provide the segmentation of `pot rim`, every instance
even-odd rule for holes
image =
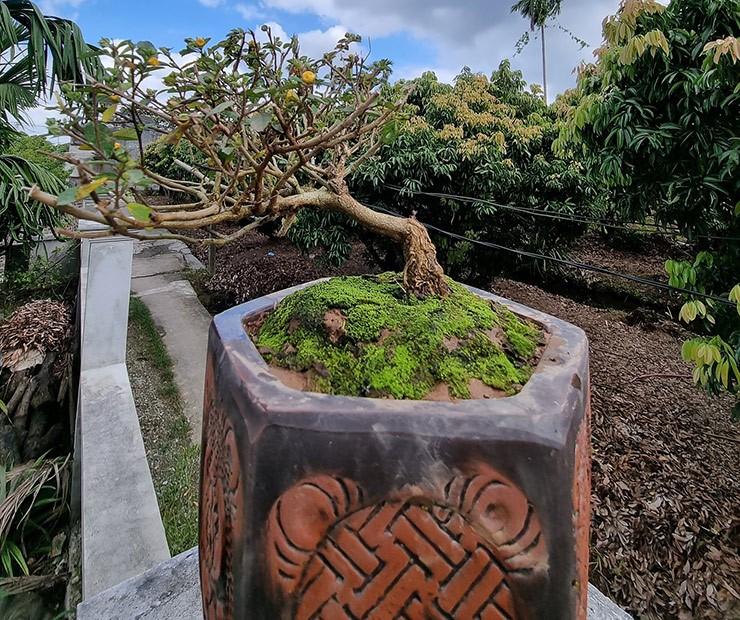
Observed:
[[[566,440],[568,419],[589,393],[588,364],[588,339],[581,328],[531,308],[470,286],[465,288],[484,298],[503,304],[516,314],[540,325],[548,332],[549,338],[533,375],[517,394],[495,399],[462,399],[455,402],[414,400],[397,400],[366,397],[334,395],[296,390],[285,385],[273,374],[244,329],[242,319],[270,310],[286,296],[302,288],[330,279],[323,278],[263,296],[236,306],[214,317],[209,338],[211,349],[217,341],[223,346],[223,355],[228,358],[241,382],[241,388],[249,391],[253,402],[261,403],[268,418],[264,423],[294,426],[296,414],[319,415],[324,426],[330,418],[357,417],[357,411],[372,412],[368,419],[376,430],[408,432],[411,418],[423,415],[427,422],[439,418],[438,427],[447,427],[449,423],[460,424],[467,420],[488,415],[492,427],[515,430],[517,434],[528,433],[540,440],[547,436],[554,447]],[[480,420],[471,427],[471,434],[480,433]]]

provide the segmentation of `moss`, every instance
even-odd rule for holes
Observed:
[[[406,295],[399,274],[386,273],[375,276],[338,278],[312,286],[290,295],[271,313],[254,340],[270,363],[308,374],[311,389],[334,394],[421,399],[440,382],[447,384],[453,397],[470,398],[469,383],[473,378],[509,394],[516,393],[531,375],[538,345],[543,342],[543,334],[534,326],[522,321],[505,308],[478,297],[450,280],[451,295],[446,298],[417,299]],[[330,331],[324,324],[329,310],[340,312],[344,323]],[[504,342],[498,343],[489,338],[494,329]]]

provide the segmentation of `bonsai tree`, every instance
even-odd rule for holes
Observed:
[[[235,29],[224,40],[211,46],[206,38],[186,39],[186,48],[178,54],[147,42],[100,42],[113,63],[101,77],[82,87],[63,86],[60,107],[65,119],[52,125],[52,129],[95,153],[92,161],[82,162],[67,154],[64,159],[78,167],[82,184],[56,196],[32,187],[31,197],[72,216],[104,225],[104,231],[66,234],[89,237],[120,234],[139,239],[155,237],[222,245],[269,221],[281,220],[284,235],[302,208],[345,213],[371,231],[384,235],[402,245],[405,258],[404,287],[418,297],[448,294],[448,287],[427,232],[415,219],[380,214],[352,198],[344,179],[394,135],[397,116],[406,96],[402,88],[388,85],[389,61],[370,62],[351,48],[360,38],[347,34],[333,50],[316,61],[300,54],[298,39],[282,42],[265,26],[262,35]],[[195,181],[162,176],[146,165],[142,136],[145,130],[161,131],[163,143],[174,145],[187,140],[207,161],[200,167],[180,162]],[[161,207],[149,205],[141,190],[153,183],[188,198],[180,204]],[[237,232],[204,240],[193,238],[192,231],[226,222],[238,223]],[[159,91],[148,87],[162,68],[171,70]],[[90,198],[92,210],[76,206],[77,200]]]

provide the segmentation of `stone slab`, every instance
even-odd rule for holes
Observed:
[[[202,616],[198,572],[198,551],[194,548],[165,562],[80,604],[77,609],[77,620],[99,620],[104,618],[110,620],[202,620]],[[622,610],[597,590],[593,585],[589,585],[588,620],[631,620],[631,616]]]
[[[98,369],[88,369],[81,372],[79,408],[79,455],[81,466],[82,587],[83,599],[91,597],[169,558],[169,551],[140,431],[139,424],[125,364],[118,364]]]
[[[202,616],[198,572],[198,550],[194,548],[179,555],[136,577],[122,583],[80,604],[77,609],[77,620],[201,620]]]
[[[588,596],[588,620],[633,620],[631,616],[603,594],[593,585],[589,583]]]
[[[126,326],[128,318],[128,289],[123,283],[130,281],[133,245],[131,239],[119,238],[112,239],[88,240],[84,242],[81,255],[80,295],[83,300],[81,307],[81,319],[83,328],[81,332],[81,370],[125,362],[126,342]]]

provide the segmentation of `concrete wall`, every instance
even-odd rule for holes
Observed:
[[[82,538],[82,599],[87,599],[168,559],[170,555],[147,461],[125,363],[127,321],[133,246],[132,240],[123,238],[84,240],[81,247],[80,308],[81,365],[75,449]]]

